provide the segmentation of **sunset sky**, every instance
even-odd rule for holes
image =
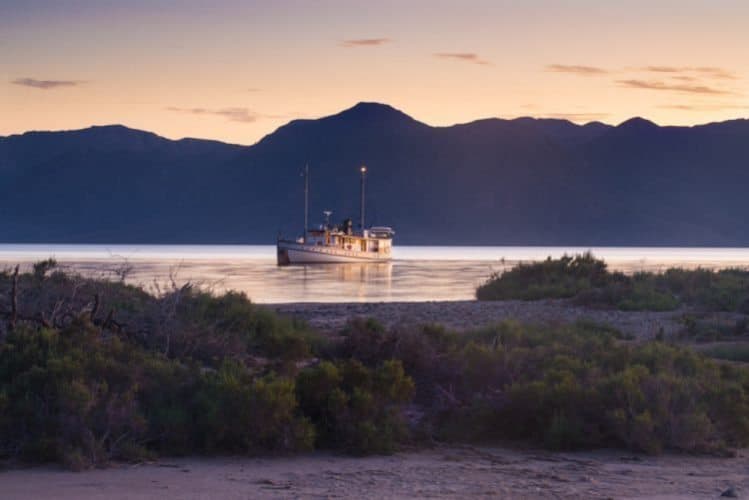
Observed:
[[[290,119],[321,117],[367,100],[387,103],[430,125],[446,125],[490,117],[563,117],[579,123],[595,120],[615,124],[633,116],[643,116],[661,124],[694,124],[749,116],[749,0],[626,0],[425,1],[359,0],[324,1],[154,0],[0,0],[0,136],[32,130],[57,130],[116,123],[156,132],[169,138],[200,137],[250,145]]]

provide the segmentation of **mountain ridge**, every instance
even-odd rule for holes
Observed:
[[[415,244],[662,245],[749,245],[749,224],[743,216],[749,208],[742,186],[749,185],[749,120],[739,119],[690,127],[660,126],[639,116],[615,126],[592,121],[581,126],[567,120],[523,117],[511,119],[490,118],[442,127],[429,126],[388,105],[364,102],[320,119],[292,120],[249,147],[196,138],[172,139],[121,125],[107,125],[62,132],[33,131],[0,139],[0,242],[210,243],[269,243],[280,232],[289,235],[300,232],[301,194],[298,171],[306,162],[312,166],[312,215],[331,208],[339,218],[358,212],[358,165],[369,165],[368,210],[371,222],[395,226],[401,243]]]

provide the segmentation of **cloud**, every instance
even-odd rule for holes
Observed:
[[[34,88],[45,90],[47,90],[64,87],[73,87],[84,83],[83,81],[67,80],[41,80],[25,77],[27,78],[18,78],[11,81],[12,84]]]
[[[566,73],[584,76],[594,76],[608,74],[608,70],[598,67],[579,65],[550,64],[546,66],[546,70],[551,72]]]
[[[686,75],[677,75],[671,77],[672,79],[682,81],[691,82],[698,81],[697,77]]]
[[[549,113],[543,114],[543,117],[559,119],[563,119],[575,122],[583,122],[598,121],[608,116],[608,113],[584,112],[574,112],[570,113]]]
[[[729,104],[731,103],[719,104],[666,104],[657,106],[657,108],[687,111],[715,111],[736,109],[739,110],[744,110],[749,109],[749,105]]]
[[[729,95],[733,94],[732,92],[704,85],[690,84],[667,83],[662,81],[654,80],[650,80],[629,79],[616,81],[623,87],[629,88],[679,92],[699,94],[722,95]]]
[[[640,69],[647,72],[664,73],[687,73],[698,74],[704,77],[717,79],[730,80],[735,80],[739,78],[732,72],[723,68],[717,67],[704,67],[684,66],[680,67],[676,66],[646,66]]]
[[[251,88],[247,88],[246,91],[249,92],[253,93],[258,92],[260,92],[264,89],[258,88],[254,88],[255,87]]]
[[[735,74],[727,70],[721,68],[715,67],[697,67],[692,70],[710,77],[720,79],[724,79],[737,80],[738,78]]]
[[[392,42],[392,40],[388,38],[368,38],[364,39],[349,39],[341,41],[340,44],[341,46],[350,48],[355,47],[363,47],[380,46]]]
[[[235,107],[218,109],[192,108],[166,107],[167,110],[180,113],[196,115],[211,115],[224,117],[230,121],[245,123],[251,123],[256,121],[261,118],[272,117],[263,115],[253,112],[246,108]]]
[[[662,73],[676,73],[689,70],[686,68],[667,66],[646,66],[640,69],[644,71]]]
[[[482,59],[475,53],[454,53],[450,52],[448,53],[442,52],[440,53],[435,53],[434,56],[439,58],[456,60],[461,61],[467,62],[480,65],[491,65],[490,62]]]

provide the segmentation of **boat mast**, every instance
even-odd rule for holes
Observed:
[[[307,243],[308,221],[308,212],[309,190],[309,165],[306,163],[303,175],[305,180],[304,189],[304,226],[303,237],[304,243]]]
[[[367,170],[367,166],[361,166],[360,170],[361,174],[360,189],[360,226],[363,234],[365,227],[365,179]]]

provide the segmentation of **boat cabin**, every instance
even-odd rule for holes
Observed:
[[[384,227],[372,228],[356,234],[351,231],[344,231],[336,227],[328,227],[322,226],[321,228],[308,231],[306,245],[339,248],[343,250],[366,252],[370,252],[378,254],[389,255],[392,247],[392,240],[394,233],[392,229]]]

